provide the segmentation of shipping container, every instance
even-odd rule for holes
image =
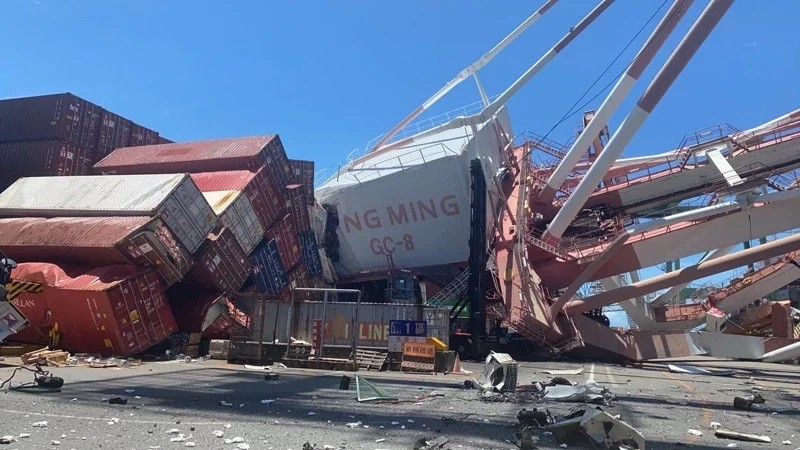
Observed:
[[[159,144],[168,144],[173,143],[175,142],[171,140],[159,135],[156,143]]]
[[[69,93],[12,99],[0,100],[0,141],[45,140],[60,140],[76,145],[80,144],[81,126],[81,118],[85,116],[87,102]]]
[[[104,111],[102,117],[98,140],[97,154],[98,160],[111,153],[115,149],[129,146],[132,124],[130,120],[108,111]]]
[[[299,263],[288,275],[288,282],[279,296],[283,299],[288,300],[292,299],[293,295],[292,291],[295,288],[312,288],[316,287],[314,280],[309,274],[306,268],[305,264]],[[297,291],[294,295],[295,301],[313,301],[317,299],[317,293],[313,292]]]
[[[316,277],[322,275],[323,270],[318,247],[315,236],[312,230],[305,230],[298,234],[302,255],[302,259],[306,267],[307,272],[312,276]]]
[[[251,253],[250,257],[252,264],[253,281],[257,292],[272,294],[276,294],[282,291],[288,281],[287,273],[280,257],[278,245],[276,239],[271,239],[264,242]]]
[[[306,200],[310,206],[314,204],[314,184],[315,178],[314,165],[314,161],[296,160],[290,159],[289,162],[292,169],[293,179],[293,184],[300,184],[304,186],[306,194]]]
[[[269,178],[269,172],[265,167],[254,173],[246,170],[196,173],[190,174],[193,180],[202,192],[226,191],[230,190],[243,192],[249,201],[263,229],[268,229],[285,210],[285,205],[282,198]]]
[[[308,208],[306,200],[306,195],[304,187],[299,184],[293,184],[286,187],[286,193],[287,199],[286,201],[287,207],[292,217],[295,229],[300,230],[308,230],[311,226]]]
[[[205,291],[187,291],[182,289],[175,292],[169,291],[168,296],[172,310],[177,322],[179,331],[189,333],[202,333],[204,338],[211,339],[229,339],[232,332],[241,335],[248,329],[235,315],[231,314],[231,308],[235,309],[232,304],[225,296],[218,293]]]
[[[0,217],[59,217],[72,216],[76,217],[141,216],[159,216],[189,252],[196,251],[216,224],[217,219],[213,211],[188,175],[184,174],[165,175],[130,175],[22,178],[0,194]]]
[[[116,174],[168,173],[191,172],[206,172],[240,170],[256,171],[265,166],[269,169],[270,174],[281,192],[291,179],[291,169],[279,136],[275,135],[235,138],[179,143],[120,148],[97,163],[94,168],[97,173]]]
[[[96,151],[98,146],[99,134],[100,129],[104,112],[103,108],[85,100],[79,124],[79,139],[78,146]]]
[[[128,146],[131,147],[156,145],[159,144],[159,134],[152,130],[132,122],[130,137]]]
[[[23,293],[14,300],[15,305],[27,316],[32,325],[14,337],[24,342],[46,344],[51,334],[57,334],[61,348],[73,352],[83,352],[111,356],[128,356],[136,354],[162,341],[177,329],[173,315],[158,277],[154,271],[143,271],[132,266],[118,265],[103,267],[89,270],[45,263],[21,263],[12,272],[12,279],[43,284],[43,290],[38,293]]]
[[[231,230],[237,240],[248,255],[260,242],[264,234],[264,229],[258,219],[249,200],[239,191],[213,191],[202,193],[217,215],[221,223]]]
[[[68,217],[64,218],[22,218],[0,219],[0,249],[18,262],[44,262],[100,266],[120,264],[132,264],[142,268],[151,268],[158,271],[165,286],[169,286],[181,280],[191,266],[191,256],[160,219],[148,217],[121,217],[93,218]]]
[[[252,270],[252,265],[247,255],[236,240],[231,231],[223,227],[219,231],[209,234],[206,242],[195,255],[195,262],[184,280],[187,285],[206,288],[226,293],[235,293],[245,284]]]
[[[428,336],[440,338],[445,343],[449,343],[449,311],[436,308],[424,308],[420,305],[408,304],[388,304],[362,303],[358,307],[355,302],[355,296],[350,297],[341,297],[339,301],[328,301],[325,306],[324,325],[326,332],[324,336],[324,345],[351,346],[355,331],[358,347],[388,348],[390,320],[427,321]],[[313,333],[315,321],[323,321],[323,303],[319,301],[295,303],[292,312],[292,324],[291,337],[313,342]],[[281,343],[287,339],[287,325],[290,306],[268,301],[263,325],[265,341],[270,341],[274,335]],[[257,323],[251,327],[251,339],[259,340],[261,324]],[[357,307],[358,325],[354,326]]]
[[[287,271],[291,271],[299,262],[301,258],[301,253],[297,234],[291,215],[287,214],[276,222],[266,233],[266,239],[271,240],[276,238],[282,262]]]
[[[4,190],[18,179],[23,177],[42,176],[84,175],[90,173],[94,158],[92,150],[60,141],[26,141],[24,142],[12,142],[0,144],[0,189]]]

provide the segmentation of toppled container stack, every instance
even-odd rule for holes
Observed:
[[[91,149],[94,175],[82,175],[88,171],[21,171],[22,176],[0,194],[0,249],[22,264],[12,274],[13,280],[44,285],[42,292],[24,292],[13,301],[30,317],[31,329],[14,337],[21,341],[41,343],[60,343],[66,350],[125,356],[141,352],[166,339],[172,332],[201,333],[207,338],[220,338],[247,331],[250,319],[235,306],[238,292],[269,294],[287,302],[291,296],[291,287],[313,287],[322,269],[318,247],[309,219],[309,206],[313,204],[313,162],[288,160],[279,136],[273,135],[181,143],[164,142],[157,134],[85,101],[68,110],[75,112],[62,117],[60,111],[75,96],[64,95],[0,101],[0,118],[9,104],[26,105],[49,98],[58,105],[53,128],[37,138],[54,139]],[[42,114],[31,116],[32,124],[19,113],[15,122],[0,122],[0,141],[6,136],[33,140],[33,130],[44,128]],[[92,319],[95,314],[103,314],[104,323]],[[91,306],[79,299],[92,297]]]

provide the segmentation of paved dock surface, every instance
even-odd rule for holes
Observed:
[[[447,449],[515,449],[516,413],[523,407],[545,408],[558,415],[587,405],[554,402],[523,404],[480,401],[478,391],[458,388],[468,376],[458,375],[422,375],[387,372],[358,372],[362,376],[404,400],[435,392],[445,396],[394,404],[359,403],[355,399],[354,382],[349,392],[338,389],[342,373],[278,368],[279,380],[265,381],[263,375],[217,361],[192,362],[146,363],[138,367],[97,369],[80,367],[50,369],[67,382],[61,393],[35,394],[3,391],[0,395],[0,435],[30,435],[2,448],[126,449],[185,448],[188,441],[203,449],[302,449],[306,441],[314,446],[351,449],[410,449],[417,439],[441,436],[450,440]],[[800,366],[781,365],[701,359],[692,363],[708,367],[736,369],[733,378],[670,373],[661,362],[635,368],[597,363],[520,362],[519,385],[553,378],[543,371],[583,368],[582,374],[565,376],[576,383],[592,379],[611,390],[617,397],[604,410],[635,427],[645,436],[648,449],[725,448],[734,441],[716,439],[710,425],[716,421],[728,429],[771,436],[772,444],[737,442],[737,448],[800,448]],[[750,412],[733,409],[733,396],[751,394],[756,390],[767,400]],[[540,430],[537,448],[559,448],[552,437]],[[7,379],[17,359],[11,358],[0,364],[0,378]],[[129,399],[126,405],[110,405],[106,399],[117,396]],[[184,435],[185,441],[171,442],[173,428]],[[482,364],[464,363],[465,368],[479,374]],[[14,381],[29,381],[31,374],[21,372]],[[703,432],[701,437],[688,433],[689,428]],[[48,421],[45,428],[32,426],[39,421]],[[215,437],[214,431],[223,431],[224,437]],[[239,437],[242,442],[224,442]]]

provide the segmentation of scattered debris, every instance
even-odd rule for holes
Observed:
[[[519,446],[520,450],[531,450],[535,449],[538,438],[534,436],[532,432],[531,427],[526,426],[517,432],[515,435],[518,441],[517,445]]]
[[[357,375],[355,377],[356,384],[357,400],[358,402],[377,401],[397,401],[398,397],[394,396],[380,388],[373,383]],[[362,395],[362,388],[363,390],[366,395]]]
[[[492,351],[487,357],[485,362],[484,369],[481,380],[475,382],[476,387],[485,391],[494,392],[499,392],[514,391],[517,385],[517,380],[518,366],[516,361],[509,355],[505,353],[496,353]]]
[[[6,435],[1,437],[0,438],[0,444],[10,444],[16,441],[16,439],[14,436]]]
[[[375,443],[381,443],[386,441],[386,439],[382,438],[378,439],[377,440],[376,438]]]
[[[260,401],[262,402],[260,403],[265,404],[270,404],[274,402],[276,401],[272,399],[264,399]]]
[[[603,404],[608,405],[610,400],[616,398],[609,390],[602,387],[595,380],[589,380],[582,385],[570,386],[557,385],[545,388],[544,393],[544,399],[565,402],[579,402]]]
[[[135,392],[135,390],[133,389],[127,389],[123,392],[129,393],[127,394],[131,394]]]
[[[177,436],[170,439],[171,442],[182,442],[186,441],[186,436],[183,434],[178,434]]]
[[[703,436],[703,434],[701,431],[694,429],[690,429],[686,432],[689,434],[696,436]]]
[[[51,443],[51,445],[56,446],[61,445],[61,442],[57,440],[52,440]]]
[[[169,434],[178,434],[180,431],[178,429],[172,428],[174,429],[167,430],[166,433]]]
[[[21,438],[29,438],[30,436],[30,434],[28,433],[20,433],[18,437]]]
[[[720,426],[722,425],[718,422],[712,422],[709,424],[709,428],[714,429],[722,427]]]
[[[412,450],[428,450],[441,449],[445,447],[451,440],[441,437],[437,437],[430,440],[426,438],[422,438],[416,441],[413,445]]]
[[[753,442],[770,443],[772,442],[770,437],[765,435],[758,435],[754,434],[740,433],[735,431],[718,428],[715,432],[715,437],[722,439],[728,439],[742,441]]]
[[[193,442],[187,442],[183,445],[185,445],[185,447],[194,447],[197,445]]]
[[[126,405],[128,400],[128,399],[120,397],[113,397],[108,400],[109,405],[110,404]]]
[[[783,442],[782,440],[782,445],[790,445],[793,443],[789,440],[784,440]]]
[[[40,422],[36,422],[32,424],[33,427],[42,428],[49,426],[47,421],[42,421]]]
[[[733,404],[735,409],[744,410],[750,410],[754,404],[761,404],[765,403],[765,399],[759,394],[754,394],[756,395],[745,397],[735,397]]]
[[[581,368],[569,370],[546,370],[542,372],[549,375],[577,375],[582,374],[584,370],[582,366]]]
[[[218,403],[222,406],[232,407],[233,405],[234,404],[226,401],[221,401]]]
[[[549,412],[538,411],[535,407],[530,411],[524,408],[517,414],[517,419],[521,425],[543,427],[553,422],[552,417]],[[547,420],[549,415],[551,420]]]
[[[20,357],[22,363],[26,365],[35,364],[46,366],[52,366],[61,367],[66,365],[70,356],[68,352],[59,350],[50,350],[46,347],[39,350],[26,353]]]
[[[560,385],[573,386],[577,384],[575,383],[574,383],[563,377],[555,377],[551,379],[549,383],[551,386]]]
[[[732,370],[711,370],[696,366],[689,365],[669,364],[668,367],[670,372],[677,373],[681,373],[701,375],[722,376],[732,376],[735,372]]]
[[[567,416],[564,420],[549,426],[557,442],[561,444],[588,444],[593,447],[610,448],[645,449],[645,440],[641,433],[625,422],[615,418],[598,408],[578,411]]]
[[[360,421],[357,422],[349,423],[346,424],[347,427],[352,429],[355,428],[359,427],[364,424]]]
[[[250,449],[250,445],[246,443],[240,443],[236,445],[239,450],[246,450]]]
[[[233,437],[235,438],[226,439],[223,441],[227,444],[237,443],[241,443],[245,441],[244,440],[242,437]]]

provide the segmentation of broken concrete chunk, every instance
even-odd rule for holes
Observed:
[[[752,396],[742,397],[735,397],[733,404],[735,409],[743,410],[747,410],[751,409],[754,404],[761,404],[765,403],[765,399],[759,394],[756,394]]]
[[[42,421],[40,422],[36,422],[31,425],[34,427],[43,428],[48,426],[48,422],[46,421]]]
[[[694,429],[690,429],[686,432],[689,434],[696,436],[703,436],[703,434],[701,431]]]
[[[220,438],[221,438],[224,436],[224,432],[220,430],[214,430],[212,433],[215,437]]]
[[[715,431],[715,435],[717,438],[751,442],[771,443],[772,442],[770,437],[765,435],[760,435],[743,433],[719,428]]]
[[[16,441],[16,438],[13,436],[9,435],[5,435],[5,436],[0,437],[0,444],[10,444]]]
[[[246,443],[240,443],[236,445],[239,450],[248,450],[250,449],[250,445]]]

